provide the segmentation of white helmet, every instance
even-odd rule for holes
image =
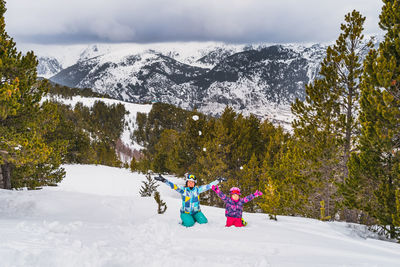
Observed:
[[[187,182],[189,181],[193,181],[196,185],[197,181],[196,176],[194,174],[186,173],[185,176],[185,181]]]

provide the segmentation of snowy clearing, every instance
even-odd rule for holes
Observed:
[[[224,209],[202,206],[202,210],[209,220],[208,224],[185,228],[179,224],[180,195],[163,184],[158,187],[161,197],[168,205],[166,213],[161,215],[157,214],[157,206],[153,198],[141,198],[138,194],[144,175],[110,167],[86,165],[66,165],[67,176],[59,187],[50,187],[35,191],[14,191],[0,190],[0,266],[164,266],[241,266],[378,266],[387,267],[400,265],[400,244],[368,238],[372,234],[364,230],[362,226],[336,222],[321,222],[317,220],[279,216],[277,222],[269,220],[266,214],[243,213],[249,225],[242,228],[225,228]],[[181,180],[168,176],[172,181],[182,184]]]

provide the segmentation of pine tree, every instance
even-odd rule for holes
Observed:
[[[396,192],[399,188],[400,184],[400,104],[400,57],[400,2],[396,0],[383,0],[384,4],[380,17],[379,26],[386,32],[384,41],[380,43],[378,50],[371,50],[364,63],[364,71],[362,79],[362,88],[360,121],[362,126],[358,153],[353,155],[350,162],[351,170],[349,178],[358,189],[351,203],[357,208],[365,212],[375,220],[390,238],[396,238],[400,240],[400,230],[396,218],[400,215],[396,203]]]
[[[132,157],[132,159],[130,163],[130,167],[129,165],[131,172],[133,172],[137,170],[137,161],[135,157]]]
[[[142,185],[139,192],[142,198],[143,197],[150,197],[154,194],[153,193],[157,191],[157,187],[159,186],[156,181],[152,178],[150,173],[147,173],[146,177],[146,181],[142,181],[143,184]]]
[[[158,205],[158,214],[162,214],[167,210],[167,206],[165,202],[162,200],[161,199],[160,194],[157,190],[154,195],[154,198]]]
[[[363,68],[362,69],[363,56],[373,45],[371,40],[366,43],[363,41],[364,37],[362,33],[365,19],[358,11],[354,10],[345,16],[346,24],[341,25],[342,32],[339,37],[334,47],[334,52],[332,56],[332,61],[336,66],[338,73],[338,82],[340,110],[337,123],[338,133],[343,149],[343,160],[342,167],[344,170],[343,177],[344,181],[348,176],[348,171],[347,164],[349,160],[351,151],[352,151],[357,140],[357,134],[359,131],[359,124],[357,117],[359,110],[360,86],[360,81]]]
[[[232,123],[231,136],[232,141],[233,139],[232,147],[232,151],[229,164],[230,168],[237,171],[251,160],[253,154],[257,159],[261,157],[264,152],[264,146],[262,142],[262,138],[260,128],[260,121],[256,116],[252,115],[245,117],[240,114],[235,116]]]
[[[55,181],[52,177],[50,169],[57,170],[59,166],[56,161],[52,162],[51,156],[55,150],[51,145],[46,143],[46,135],[52,131],[57,123],[57,120],[54,115],[54,111],[49,104],[41,103],[41,99],[48,92],[48,85],[46,81],[38,81],[37,76],[36,69],[38,62],[33,52],[29,52],[23,56],[17,51],[15,42],[8,35],[5,30],[5,25],[4,14],[6,10],[4,0],[0,0],[0,119],[0,165],[2,180],[2,187],[9,189],[13,186],[12,178],[16,176],[12,174],[19,168],[26,168],[30,165],[33,170],[37,169],[36,175],[40,172],[45,175],[40,177],[36,184],[44,185]],[[41,169],[36,167],[44,164],[52,167]]]
[[[400,226],[400,190],[399,188],[396,192],[396,211],[394,215],[393,213],[393,217],[394,225],[399,226]]]
[[[91,141],[89,127],[86,126],[89,119],[83,116],[86,112],[89,113],[89,109],[87,107],[83,107],[82,103],[77,103],[72,111],[69,106],[57,103],[58,109],[57,108],[60,122],[52,135],[55,140],[64,140],[67,144],[65,145],[67,151],[63,161],[66,163],[95,164],[95,151],[91,145]]]
[[[218,177],[224,177],[228,178],[232,177],[231,171],[228,163],[230,162],[231,154],[231,147],[233,142],[230,135],[230,129],[231,125],[225,125],[223,120],[224,114],[230,116],[232,115],[231,110],[227,110],[220,119],[215,120],[210,120],[209,124],[214,126],[207,126],[211,129],[207,136],[203,146],[204,148],[200,153],[197,159],[196,166],[194,166],[195,173],[198,173],[198,179],[200,183],[208,183],[214,180]],[[216,203],[217,198],[214,193],[208,192],[201,195],[202,199],[208,203],[206,204],[211,204]],[[238,179],[228,179],[227,187],[233,185],[238,186]]]
[[[174,153],[174,157],[173,162],[175,162],[177,168],[177,174],[182,175],[188,170],[192,170],[196,161],[198,157],[202,152],[204,142],[209,130],[207,126],[207,122],[205,117],[203,114],[196,112],[192,112],[188,117],[185,124],[185,130],[180,134],[179,143],[175,146]]]
[[[31,124],[33,121],[43,139],[43,142],[51,148],[50,153],[46,161],[35,163],[28,163],[14,169],[11,182],[11,187],[14,188],[26,187],[32,189],[34,189],[44,185],[55,185],[60,182],[65,175],[65,170],[59,166],[65,161],[65,156],[67,152],[68,141],[58,137],[55,129],[59,124],[57,105],[46,101],[42,104],[42,108],[37,114],[37,116],[31,118]]]
[[[313,181],[312,177],[307,175],[306,153],[301,147],[296,139],[292,139],[288,134],[284,133],[283,129],[279,127],[277,128],[266,120],[261,126],[261,131],[266,148],[264,158],[262,164],[260,177],[262,190],[265,190],[262,198],[260,198],[259,205],[269,215],[271,219],[276,219],[276,214],[287,215],[297,215],[309,217],[313,217],[314,207],[310,205],[309,196]]]
[[[290,139],[281,144],[281,148],[277,151],[272,160],[274,165],[271,165],[271,158],[265,157],[263,164],[261,176],[265,190],[260,206],[265,212],[269,213],[272,219],[276,218],[276,214],[285,215],[295,215],[307,217],[317,217],[319,211],[312,196],[313,188],[318,187],[318,183],[311,173],[308,169],[310,165],[306,156],[306,152],[296,139]]]
[[[154,158],[152,162],[152,171],[159,173],[166,173],[170,172],[174,173],[178,173],[180,166],[179,166],[182,160],[179,156],[176,158],[176,150],[180,146],[181,142],[179,134],[177,131],[170,129],[165,129],[161,134],[160,138],[158,142],[155,146],[155,151]]]
[[[306,86],[306,98],[304,102],[297,100],[292,106],[292,111],[296,116],[293,125],[295,135],[299,140],[298,144],[306,151],[307,167],[307,175],[316,178],[316,190],[312,197],[315,208],[319,207],[319,201],[324,200],[328,205],[328,212],[333,210],[334,206],[329,204],[337,188],[332,186],[333,183],[344,183],[348,175],[347,165],[351,151],[354,147],[356,140],[358,106],[360,89],[359,82],[362,71],[361,65],[363,53],[371,46],[371,42],[364,44],[362,32],[365,19],[360,13],[355,10],[345,16],[345,23],[341,25],[342,32],[334,45],[328,48],[326,57],[321,64],[320,77],[311,84]]]
[[[262,200],[263,200],[259,205],[265,213],[268,213],[271,220],[277,220],[277,214],[281,212],[279,209],[280,197],[280,193],[277,189],[277,187],[273,184],[272,180],[269,180],[267,184],[265,184],[264,193],[262,196]]]
[[[8,82],[5,82],[0,85],[0,120],[4,120],[10,115],[16,115],[17,112],[20,106],[21,105],[17,102],[20,97],[18,86],[18,80],[17,78],[11,83],[13,84],[8,84]],[[0,61],[0,68],[2,68],[2,61]],[[1,54],[5,54],[2,50]],[[4,49],[2,46],[0,49]]]
[[[261,189],[260,178],[261,171],[260,166],[260,162],[254,153],[249,162],[243,166],[242,170],[238,173],[239,179],[239,185],[241,189],[241,193],[245,196],[253,193],[257,190]],[[251,205],[246,205],[245,209],[254,212],[260,199],[255,199],[249,204]]]

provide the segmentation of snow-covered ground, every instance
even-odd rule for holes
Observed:
[[[269,220],[266,214],[243,213],[249,224],[243,228],[225,228],[224,209],[203,206],[202,210],[208,218],[209,224],[186,228],[179,224],[180,195],[163,184],[159,186],[161,197],[169,206],[165,214],[157,214],[157,207],[153,198],[143,198],[139,196],[139,191],[144,175],[110,167],[85,165],[66,165],[67,176],[58,187],[50,187],[35,191],[12,191],[0,190],[0,266],[91,266],[208,266],[308,266],[380,266],[384,267],[399,266],[400,260],[400,244],[368,238],[369,234],[360,226],[336,222],[321,222],[317,220],[292,217],[279,217],[277,222]],[[178,178],[168,177],[178,183],[183,183]]]

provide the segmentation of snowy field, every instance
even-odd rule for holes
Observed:
[[[243,228],[225,228],[224,209],[203,206],[202,210],[209,220],[208,224],[186,228],[180,225],[179,210],[181,204],[180,195],[163,184],[159,186],[161,197],[168,205],[166,213],[161,215],[157,214],[157,207],[153,198],[141,198],[138,193],[144,176],[127,170],[101,166],[81,165],[66,165],[67,176],[59,186],[35,191],[14,191],[0,190],[0,266],[131,266],[202,266],[236,266],[240,267],[251,266],[380,266],[385,267],[400,266],[400,244],[368,238],[371,234],[365,231],[361,226],[335,222],[322,222],[315,220],[292,217],[279,217],[277,222],[269,220],[267,214],[255,214],[243,213],[249,225]],[[181,179],[169,178],[178,183],[182,183]]]

